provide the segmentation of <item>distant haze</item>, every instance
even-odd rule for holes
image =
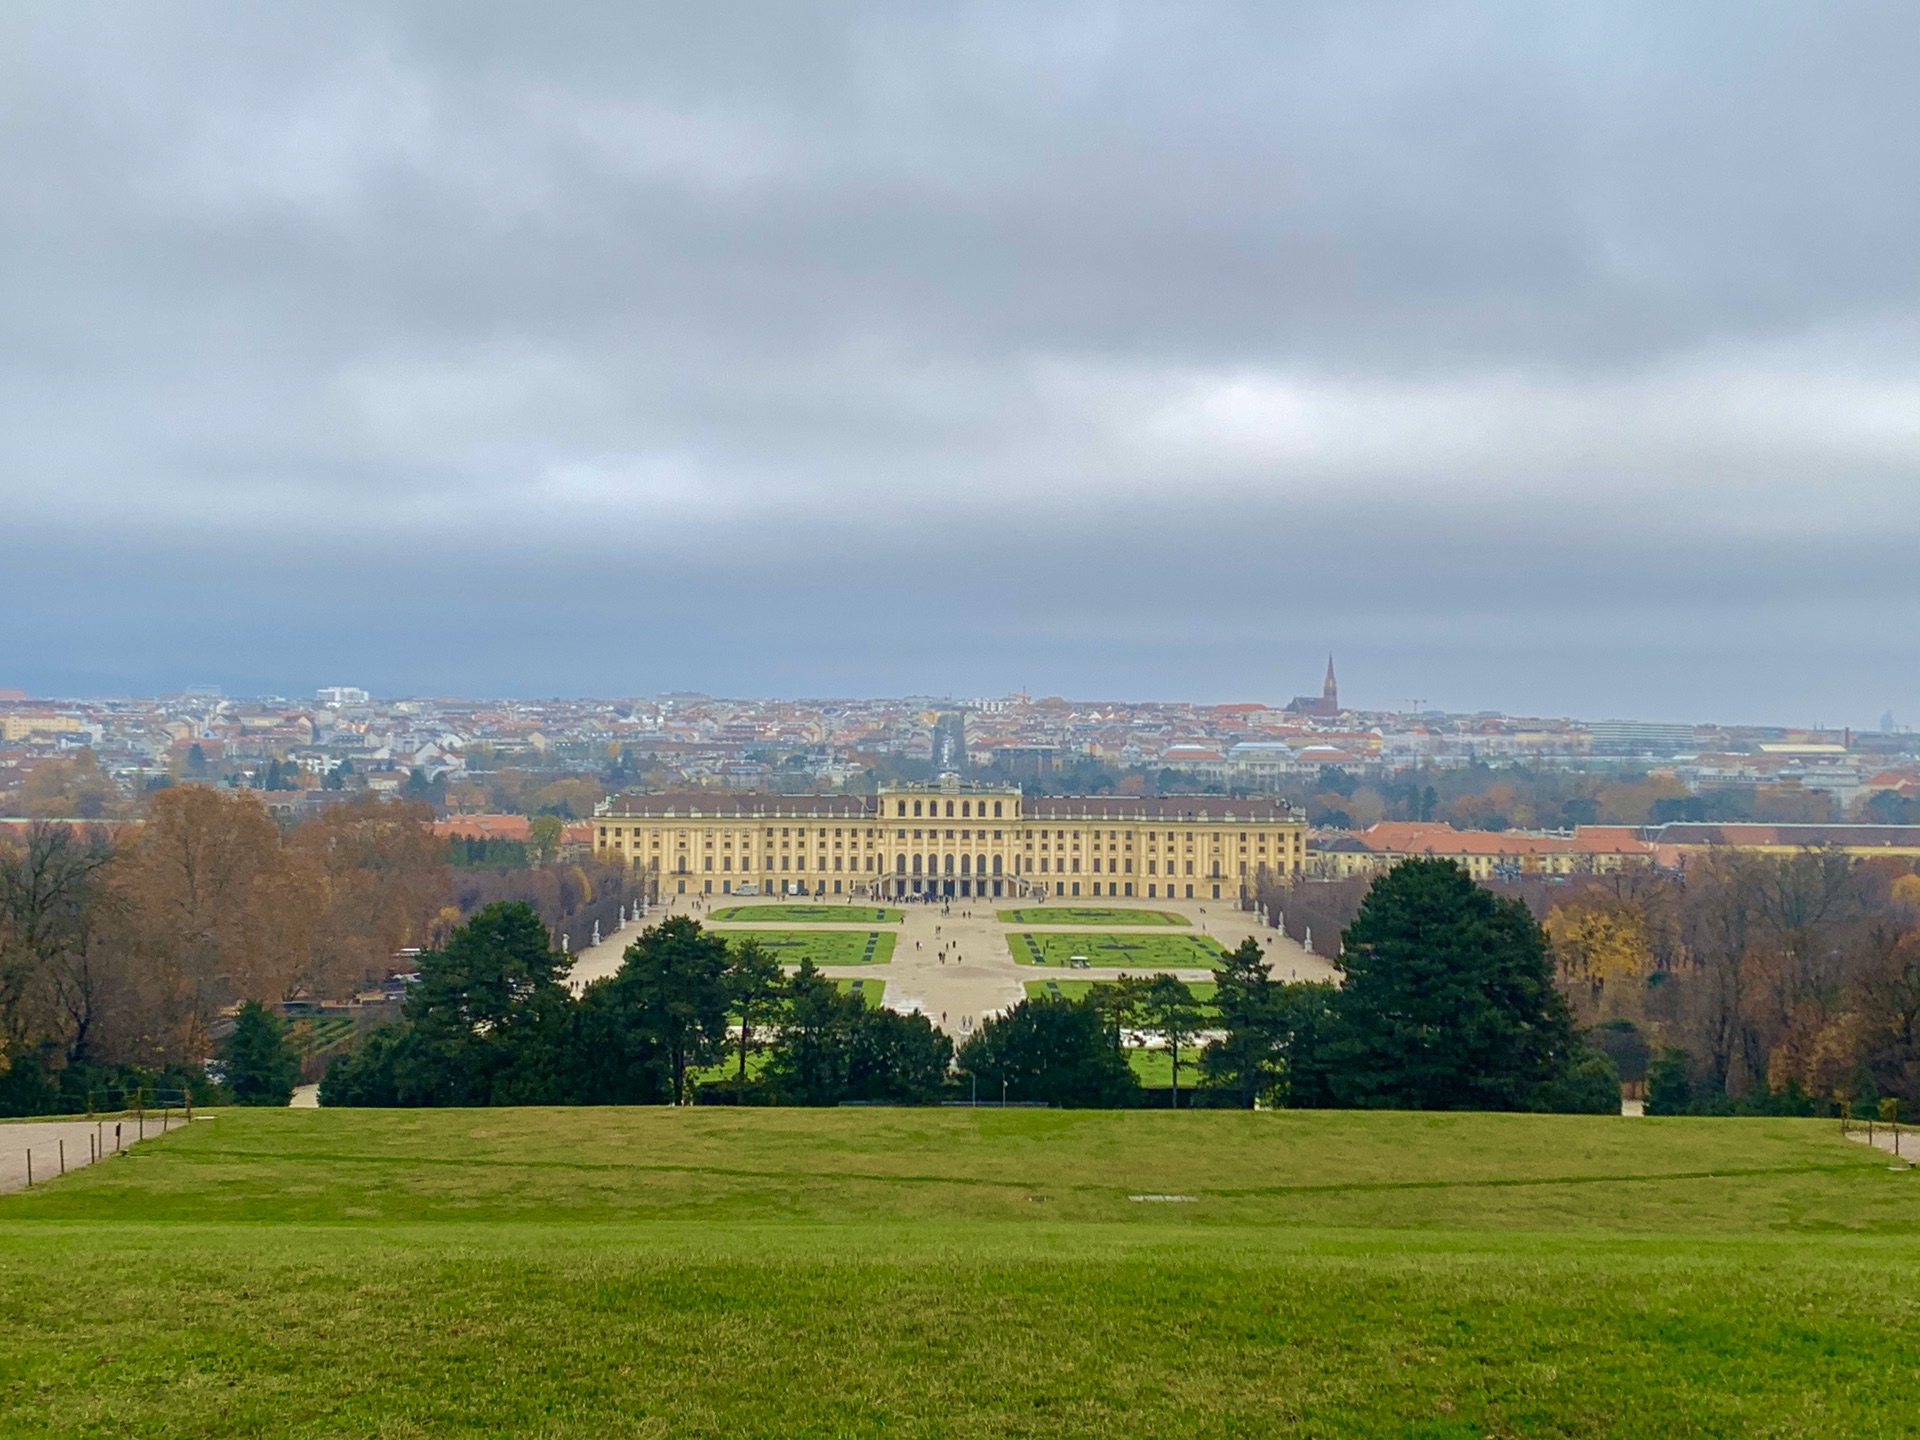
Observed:
[[[1920,6],[1891,4],[636,5],[59,3],[0,8],[0,683],[44,694],[155,691],[203,680],[254,693],[354,682],[387,694],[1002,693],[1277,700],[1315,689],[1329,648],[1352,704],[1786,723],[1920,720]]]

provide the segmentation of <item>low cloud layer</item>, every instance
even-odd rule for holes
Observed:
[[[286,690],[364,678],[390,690],[850,692],[995,690],[1286,698],[1337,648],[1360,700],[1841,723],[1920,714],[1920,192],[1914,185],[1920,19],[1890,5],[1494,6],[660,7],[46,5],[0,15],[0,492],[23,590],[0,666],[34,689],[117,689],[205,680]]]

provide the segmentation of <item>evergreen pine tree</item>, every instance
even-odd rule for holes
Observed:
[[[1451,860],[1412,858],[1375,880],[1359,914],[1345,932],[1345,977],[1336,1002],[1336,1033],[1329,1045],[1333,1094],[1344,1104],[1381,1108],[1526,1110],[1553,1105],[1560,1082],[1587,1065],[1592,1051],[1575,1033],[1565,1001],[1555,985],[1545,935],[1522,902],[1495,897]]]
[[[240,1106],[287,1106],[299,1078],[300,1062],[289,1041],[287,1024],[257,1001],[249,1000],[239,1008],[234,1029],[219,1051],[225,1070],[226,1083]]]

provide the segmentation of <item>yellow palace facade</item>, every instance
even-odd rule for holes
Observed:
[[[1262,873],[1297,877],[1305,867],[1305,819],[1283,802],[1261,796],[1029,797],[1014,789],[975,787],[949,781],[942,785],[884,789],[875,796],[702,793],[621,794],[596,807],[594,855],[648,872],[660,894],[858,896],[877,898],[1017,897],[1043,894],[1060,898],[1237,899],[1250,892]]]

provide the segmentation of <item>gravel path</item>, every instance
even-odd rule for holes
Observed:
[[[1006,937],[1013,931],[1047,931],[1043,913],[1031,923],[1011,927],[998,921],[995,910],[1034,902],[953,899],[944,915],[940,906],[885,901],[904,910],[890,964],[822,967],[823,975],[886,984],[884,1004],[895,1011],[921,1011],[950,1034],[961,1037],[973,1026],[1024,999],[1026,982],[1045,979],[1110,980],[1125,972],[1112,966],[1069,971],[1015,964]],[[1180,913],[1191,921],[1190,933],[1209,935],[1231,950],[1249,935],[1258,939],[1278,980],[1325,980],[1336,974],[1331,965],[1274,931],[1258,926],[1255,916],[1224,903],[1104,900],[1073,902],[1118,910],[1132,908]],[[624,949],[642,928],[677,912],[705,921],[709,907],[692,905],[693,897],[676,897],[622,932],[605,937],[601,945],[577,952],[569,981],[579,987],[618,970]],[[1172,972],[1189,981],[1211,980],[1211,970],[1182,968]],[[759,924],[713,926],[720,933],[769,927]],[[1166,926],[1140,926],[1138,931],[1164,937],[1173,932]],[[1099,933],[1124,933],[1135,927],[1119,924],[1098,927]],[[832,928],[811,920],[796,928]],[[862,921],[853,928],[872,930],[875,922]],[[1073,927],[1074,933],[1094,933],[1086,927]]]
[[[28,1156],[31,1151],[31,1176],[36,1186],[56,1178],[61,1171],[63,1144],[65,1169],[72,1172],[92,1162],[95,1142],[103,1148],[104,1158],[112,1158],[117,1140],[123,1150],[145,1139],[151,1141],[187,1123],[184,1118],[171,1112],[156,1112],[142,1122],[130,1116],[112,1120],[23,1121],[0,1123],[0,1193],[24,1188],[28,1182]]]

